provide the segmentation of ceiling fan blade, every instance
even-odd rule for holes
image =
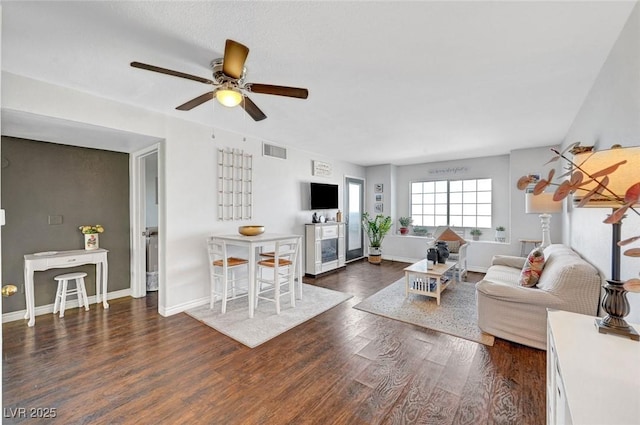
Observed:
[[[190,110],[214,98],[214,91],[211,91],[195,98],[177,107],[176,109],[185,111]]]
[[[308,95],[308,90],[304,88],[300,88],[281,86],[255,83],[247,84],[247,88],[253,93],[268,94],[282,96],[292,97],[296,98],[307,99]]]
[[[260,121],[266,118],[266,116],[251,99],[246,96],[245,95],[243,100],[240,104],[245,111],[256,121]]]
[[[245,61],[249,52],[249,48],[233,40],[227,39],[226,41],[223,62],[223,73],[230,77],[237,79],[242,77]]]
[[[151,71],[169,75],[187,79],[207,84],[213,84],[215,83],[211,80],[188,74],[172,70],[134,61],[129,64],[133,67]]]

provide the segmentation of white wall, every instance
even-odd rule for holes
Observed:
[[[594,85],[589,93],[564,141],[563,146],[580,140],[583,145],[595,145],[597,150],[608,149],[614,144],[620,144],[624,146],[640,146],[640,5],[637,4],[605,63]],[[567,224],[563,239],[600,269],[605,277],[611,277],[611,226],[602,223],[610,209],[584,209],[574,209],[563,218]],[[639,258],[623,257],[621,263],[621,280],[637,277],[640,270],[640,262]],[[631,213],[622,223],[622,238],[640,234],[640,217]],[[627,295],[631,305],[631,312],[627,318],[630,323],[640,323],[640,293],[631,293]]]
[[[410,216],[409,192],[410,182],[419,180],[491,178],[493,183],[493,225],[491,229],[483,229],[483,234],[478,242],[472,241],[468,251],[469,270],[486,271],[493,256],[498,254],[519,255],[521,246],[518,239],[541,239],[540,220],[537,215],[527,215],[524,211],[524,193],[516,188],[516,182],[520,176],[531,173],[546,174],[549,166],[543,166],[551,156],[550,147],[517,150],[508,155],[401,166],[384,165],[367,167],[367,185],[366,189],[367,211],[373,214],[374,194],[373,184],[384,183],[385,215],[391,215],[394,220],[393,234],[383,242],[383,258],[405,261],[413,261],[424,257],[426,250],[426,238],[394,235],[399,227],[397,220],[400,216]],[[560,243],[562,223],[559,216],[553,216],[551,225],[552,241]],[[499,224],[507,228],[507,243],[494,242],[495,229]]]
[[[160,234],[160,252],[165,265],[160,270],[160,284],[164,287],[159,300],[161,314],[173,314],[203,301],[208,295],[208,271],[205,247],[205,236],[217,233],[236,233],[239,224],[264,224],[269,232],[292,232],[303,234],[303,224],[311,221],[311,211],[302,210],[304,182],[316,181],[340,184],[342,190],[345,175],[364,178],[364,169],[358,166],[297,150],[288,145],[288,160],[261,157],[261,140],[247,138],[244,142],[242,136],[215,128],[215,139],[211,138],[211,128],[120,103],[8,73],[3,73],[2,108],[92,124],[104,127],[147,135],[164,139],[162,154],[159,158],[161,192],[160,214],[165,232]],[[216,160],[218,147],[240,148],[253,155],[254,197],[254,216],[251,222],[243,221],[220,222],[216,218]],[[311,160],[320,160],[332,164],[332,177],[312,177]],[[335,216],[335,211],[326,211],[327,216]],[[339,205],[342,209],[342,193]]]
[[[501,225],[506,227],[508,238],[511,233],[509,210],[510,197],[509,182],[509,159],[507,155],[479,158],[411,165],[398,167],[397,174],[397,191],[398,213],[403,216],[410,216],[410,200],[409,193],[410,183],[414,181],[453,179],[467,179],[492,178],[492,194],[493,202],[492,209],[493,223],[492,228],[483,230],[482,240],[494,240],[495,227]]]
[[[394,225],[392,232],[400,226],[396,219],[400,217],[396,210],[396,205],[397,193],[393,180],[395,179],[396,167],[389,164],[371,166],[366,168],[366,181],[364,190],[365,210],[369,215],[374,216],[378,214],[374,209],[376,203],[375,199],[375,195],[379,194],[383,196],[383,210],[381,214],[391,216],[394,220]],[[377,184],[383,184],[383,193],[375,193],[374,188]]]
[[[548,174],[558,163],[546,164],[554,155],[550,148],[558,148],[558,145],[539,148],[523,149],[511,151],[510,158],[510,188],[512,200],[511,205],[511,220],[513,232],[515,239],[542,239],[541,221],[538,214],[525,214],[525,192],[518,189],[516,185],[519,178],[525,175],[536,173],[545,178]],[[550,223],[551,243],[562,243],[562,214],[552,214]],[[556,175],[561,174],[556,167]]]

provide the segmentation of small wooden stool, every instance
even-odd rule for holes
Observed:
[[[89,311],[89,306],[84,279],[87,275],[87,273],[81,272],[76,272],[55,276],[54,278],[58,283],[53,314],[60,312],[60,318],[64,317],[67,296],[76,294],[80,308],[84,306],[86,311]],[[68,282],[74,280],[75,280],[76,284],[75,288],[68,289]]]

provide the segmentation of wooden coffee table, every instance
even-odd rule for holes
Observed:
[[[411,293],[423,295],[435,298],[439,306],[441,294],[457,277],[455,273],[451,273],[451,277],[447,280],[444,279],[446,273],[456,267],[457,263],[453,261],[449,261],[444,264],[436,263],[432,268],[428,269],[429,260],[424,259],[404,269],[406,285],[406,297]]]

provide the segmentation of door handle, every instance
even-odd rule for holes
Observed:
[[[17,291],[17,286],[10,284],[2,286],[1,292],[3,297],[8,297],[13,295],[18,292]]]

